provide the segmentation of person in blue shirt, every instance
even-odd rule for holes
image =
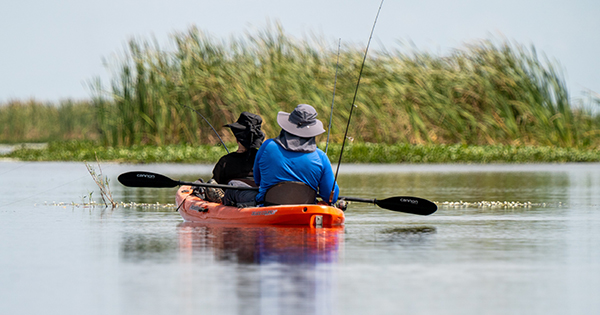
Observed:
[[[317,147],[315,137],[325,132],[322,122],[316,119],[318,114],[312,106],[307,104],[299,104],[291,113],[279,112],[277,118],[277,122],[282,129],[278,137],[266,140],[259,149],[254,162],[254,181],[260,187],[255,199],[258,204],[263,203],[266,191],[271,187],[281,182],[288,181],[296,181],[305,183],[318,193],[316,194],[325,201],[330,202],[330,195],[333,187],[335,186],[332,204],[337,201],[339,188],[335,180],[330,161],[325,153]]]

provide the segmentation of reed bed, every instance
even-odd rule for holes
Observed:
[[[212,145],[205,145],[177,144],[159,146],[151,145],[134,145],[127,147],[123,146],[119,147],[104,146],[92,141],[61,141],[48,143],[48,146],[42,149],[34,149],[25,147],[19,148],[3,156],[24,161],[92,161],[92,160],[105,161],[139,163],[214,163],[227,152],[220,146]]]
[[[499,145],[470,146],[457,144],[453,145],[437,145],[433,144],[423,145],[397,144],[393,145],[369,143],[348,144],[344,150],[343,163],[554,163],[577,162],[600,162],[600,150],[595,150],[571,148],[559,148],[552,146],[525,146]],[[130,147],[108,147],[87,141],[51,142],[46,148],[42,149],[21,148],[5,156],[26,161],[90,161],[96,158],[101,161],[127,162],[134,163],[199,163],[214,164],[225,152],[221,145],[204,145],[176,144],[159,146],[149,145],[134,145]],[[341,144],[330,144],[328,150],[330,160],[336,162],[341,149]],[[318,145],[322,150],[326,143],[322,143]],[[233,148],[233,143],[227,145]]]
[[[427,144],[520,145],[535,145],[569,147],[589,147],[598,145],[599,120],[587,111],[573,108],[561,73],[556,65],[540,58],[534,48],[529,49],[505,41],[483,40],[458,49],[448,55],[440,56],[420,51],[373,51],[365,66],[349,136],[360,142]],[[257,33],[227,40],[215,39],[195,28],[173,35],[174,49],[161,49],[156,43],[142,40],[130,40],[126,56],[114,63],[117,68],[109,89],[97,86],[98,95],[111,95],[108,99],[97,99],[103,143],[112,145],[198,143],[215,144],[217,139],[208,125],[182,104],[195,108],[211,121],[217,128],[236,119],[240,112],[249,111],[263,115],[268,136],[276,136],[279,130],[275,120],[278,110],[290,111],[301,102],[315,106],[322,120],[328,121],[336,59],[335,45],[318,38],[298,40],[287,35],[278,24]],[[363,54],[363,48],[347,45],[341,51],[333,123],[332,142],[341,141]],[[228,140],[232,140],[228,132],[223,131]]]
[[[12,101],[0,105],[0,143],[35,142],[43,142],[63,140],[91,140],[98,139],[98,129],[95,116],[97,112],[88,101],[63,101],[58,104],[40,102],[33,100],[27,101]]]
[[[254,33],[227,39],[215,38],[195,28],[173,34],[169,45],[163,48],[153,40],[132,39],[121,57],[108,62],[108,70],[113,74],[110,83],[95,81],[90,103],[65,102],[57,106],[28,102],[13,102],[0,106],[0,142],[39,141],[80,139],[97,140],[108,150],[120,150],[127,147],[217,145],[219,140],[210,127],[202,118],[184,105],[192,107],[206,117],[227,142],[234,142],[233,135],[222,125],[236,120],[242,110],[260,114],[264,120],[263,129],[270,138],[279,133],[276,117],[278,111],[291,111],[298,103],[308,103],[316,108],[322,121],[328,121],[337,59],[337,44],[315,37],[300,40],[287,35],[280,25],[274,24]],[[449,148],[467,146],[490,146],[486,151],[496,148],[528,148],[533,146],[586,149],[594,149],[600,145],[600,116],[586,106],[574,106],[566,88],[560,69],[556,64],[538,56],[535,48],[493,39],[471,43],[442,56],[415,49],[371,51],[364,70],[349,133],[355,144],[368,148],[372,143],[385,144],[403,156],[403,145],[419,148]],[[341,144],[365,47],[347,44],[341,49],[331,140],[332,144]],[[597,106],[600,101],[594,93],[589,104]],[[430,160],[426,153],[421,159]]]

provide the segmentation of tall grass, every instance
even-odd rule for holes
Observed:
[[[337,56],[337,44],[317,37],[298,39],[288,36],[280,25],[274,24],[253,33],[227,39],[217,39],[195,28],[173,34],[170,46],[163,48],[153,40],[131,39],[122,57],[112,61],[108,67],[113,75],[110,82],[95,81],[91,104],[67,102],[58,107],[32,102],[13,102],[0,107],[0,141],[22,141],[64,139],[98,139],[107,146],[190,144],[217,144],[219,140],[207,124],[184,104],[193,107],[205,116],[222,134],[226,142],[234,142],[232,135],[221,125],[234,121],[243,110],[261,114],[268,138],[279,133],[276,117],[278,110],[290,111],[300,102],[315,106],[323,122],[328,120]],[[359,143],[472,145],[549,146],[587,148],[600,146],[600,116],[580,107],[573,107],[559,67],[554,63],[538,56],[537,50],[505,41],[484,40],[460,47],[448,54],[438,55],[413,49],[371,51],[364,70],[349,135]],[[347,45],[341,50],[331,142],[341,143],[364,51],[363,47]],[[600,104],[597,97],[591,101]]]
[[[404,143],[421,144],[548,145],[571,147],[597,145],[598,119],[587,112],[573,109],[560,71],[553,63],[539,58],[534,48],[528,49],[516,44],[486,40],[460,48],[445,57],[419,51],[374,51],[366,64],[361,83],[350,135],[360,142]],[[227,40],[217,40],[195,28],[173,35],[174,49],[162,50],[157,44],[142,40],[130,40],[128,54],[120,61],[108,92],[112,98],[97,101],[103,142],[112,145],[191,143],[216,143],[217,139],[207,125],[181,104],[192,106],[209,118],[217,127],[232,121],[244,110],[263,115],[267,136],[275,137],[279,129],[275,120],[278,110],[291,111],[298,103],[307,103],[316,107],[321,119],[327,121],[337,53],[324,40],[317,38],[298,40],[287,35],[279,25],[273,25],[257,33]],[[341,142],[363,52],[360,47],[346,46],[341,53],[334,116],[332,142]],[[102,86],[98,86],[97,92],[104,93]]]
[[[226,42],[214,40],[196,29],[173,36],[176,48],[172,51],[162,51],[157,46],[146,41],[134,40],[130,42],[126,57],[118,63],[118,75],[112,81],[109,89],[110,99],[99,98],[96,102],[100,115],[100,124],[105,142],[112,145],[159,144],[194,142],[215,143],[217,139],[210,128],[183,104],[193,107],[207,117],[218,127],[235,120],[241,111],[259,112],[267,122],[274,121],[278,110],[289,110],[301,102],[319,105],[328,102],[330,79],[330,67],[323,51],[316,50],[306,43],[300,45],[285,36],[281,29],[276,27],[255,35]],[[273,135],[276,131],[273,123],[266,123],[265,130]],[[99,86],[98,95],[106,94]]]
[[[566,87],[561,76],[553,65],[539,60],[534,49],[530,50],[504,43],[497,45],[490,41],[484,41],[478,44],[470,45],[444,58],[435,57],[425,53],[416,53],[411,56],[398,53],[385,55],[383,63],[375,63],[378,73],[387,73],[387,77],[370,87],[373,95],[378,92],[388,94],[391,100],[380,105],[398,110],[397,115],[403,118],[405,140],[414,143],[450,143],[491,144],[536,144],[566,146],[581,145],[585,140],[575,122],[575,114],[571,108]],[[386,71],[386,66],[395,66],[392,71]]]
[[[83,101],[64,101],[59,104],[47,103],[43,103],[32,100],[27,101],[11,101],[4,104],[0,105],[0,142],[8,143],[15,142],[42,142],[62,140],[82,140],[84,139],[93,140],[98,138],[97,128],[95,116],[96,112],[89,102]]]

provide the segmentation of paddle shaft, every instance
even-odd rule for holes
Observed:
[[[124,173],[118,176],[118,181],[125,186],[134,187],[165,188],[170,188],[182,185],[227,189],[242,190],[258,190],[258,187],[224,185],[220,184],[213,184],[197,182],[190,182],[175,180],[160,174],[149,172],[137,171]],[[402,197],[400,196],[387,198],[382,200],[340,196],[339,199],[343,200],[375,204],[382,208],[394,211],[422,215],[428,215],[433,213],[437,210],[437,206],[433,202],[417,197]]]
[[[198,186],[203,187],[218,188],[225,189],[246,190],[257,190],[260,188],[258,187],[238,186],[234,186],[228,185],[218,184],[200,183],[194,182],[176,181],[179,185]]]
[[[343,196],[339,196],[338,199],[343,200],[358,202],[361,202],[374,204],[376,203],[376,199],[372,199],[353,197]]]
[[[155,173],[142,171],[134,171],[121,174],[118,178],[118,181],[122,184],[129,187],[138,187],[161,188],[169,188],[183,185],[196,186],[225,189],[248,190],[258,190],[258,187],[242,186],[235,186],[219,184],[215,184],[196,182],[190,182],[175,180],[163,175]]]

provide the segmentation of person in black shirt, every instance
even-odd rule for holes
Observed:
[[[254,181],[253,176],[253,170],[254,160],[257,152],[265,138],[265,133],[261,130],[262,118],[258,115],[247,112],[242,112],[236,122],[224,126],[230,128],[236,138],[238,146],[238,150],[221,157],[213,169],[213,177],[209,183],[227,184],[237,186],[257,186]],[[221,202],[227,205],[237,205],[236,200],[249,191],[239,190],[226,190],[224,194],[213,188],[207,189],[207,196],[210,201]]]

